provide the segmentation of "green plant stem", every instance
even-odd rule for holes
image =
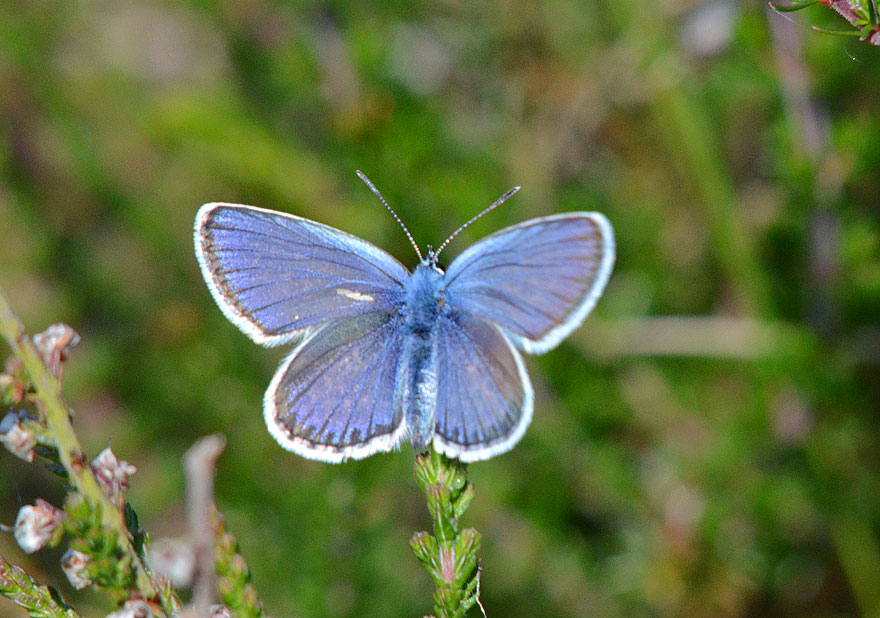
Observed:
[[[19,567],[8,564],[0,555],[0,593],[27,611],[32,618],[79,618],[78,614],[60,598],[56,592],[45,586],[38,583]]]
[[[70,480],[79,493],[100,512],[103,527],[116,534],[120,546],[130,555],[135,577],[135,584],[140,594],[146,599],[158,599],[163,608],[170,616],[175,605],[170,598],[159,592],[162,588],[154,579],[133,547],[121,512],[102,489],[93,473],[71,424],[68,409],[61,399],[60,384],[47,368],[20,321],[15,314],[2,288],[0,288],[0,331],[27,372],[35,390],[35,399],[45,419],[47,426],[57,441],[58,453],[62,464],[69,474]]]

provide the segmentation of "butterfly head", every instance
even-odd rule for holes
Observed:
[[[444,274],[444,271],[439,262],[439,251],[434,250],[432,246],[428,245],[427,247],[426,256],[420,260],[420,265],[430,268],[440,274]]]

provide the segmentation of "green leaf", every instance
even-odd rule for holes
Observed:
[[[817,26],[812,26],[813,30],[819,33],[824,34],[839,36],[849,36],[858,37],[860,36],[860,32],[853,30],[846,30],[842,31],[825,29]]]
[[[779,12],[793,12],[798,11],[813,5],[818,4],[821,0],[805,0],[805,1],[796,3],[789,5],[781,5],[770,2],[768,3],[770,7]]]
[[[40,584],[19,567],[6,563],[4,559],[0,556],[0,595],[4,596],[26,610],[32,618],[78,618],[78,614],[63,600],[57,590]]]

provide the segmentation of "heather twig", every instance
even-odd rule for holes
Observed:
[[[255,588],[251,582],[251,576],[249,568],[244,558],[239,552],[238,540],[227,530],[225,521],[219,512],[215,508],[212,513],[212,529],[215,536],[214,545],[214,557],[217,576],[217,589],[223,603],[237,616],[241,618],[263,618],[264,614],[263,604],[258,596]]]
[[[782,12],[797,11],[818,4],[831,8],[849,22],[854,30],[833,31],[813,26],[814,30],[828,34],[856,36],[872,45],[880,45],[880,18],[878,12],[876,0],[802,0],[786,5],[769,3],[773,9]]]
[[[85,534],[75,542],[83,546],[75,549],[104,548],[102,554],[118,566],[114,571],[114,583],[123,587],[133,586],[141,597],[155,601],[169,616],[177,608],[178,602],[148,569],[142,555],[136,551],[122,510],[102,486],[86,457],[72,426],[70,412],[61,399],[60,384],[55,374],[45,363],[38,350],[13,311],[2,289],[0,289],[0,333],[6,339],[30,380],[33,390],[30,398],[36,406],[49,432],[54,438],[54,447],[70,482],[76,492],[69,497],[67,511],[81,517],[71,517],[68,525],[81,527]]]
[[[460,529],[459,521],[474,495],[473,485],[466,480],[466,465],[432,450],[416,456],[415,471],[417,480],[427,497],[428,508],[433,520],[433,533],[419,532],[414,535],[410,543],[414,553],[437,586],[434,596],[434,610],[438,618],[461,618],[475,604],[479,603],[480,569],[478,555],[481,539],[481,534],[472,528]]]

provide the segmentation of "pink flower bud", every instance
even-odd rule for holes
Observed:
[[[32,553],[43,547],[53,536],[62,524],[64,517],[64,512],[38,497],[34,505],[26,505],[20,509],[15,522],[14,531],[15,538],[19,545],[25,553]]]
[[[87,571],[87,566],[90,560],[88,555],[77,550],[72,549],[68,549],[62,557],[61,562],[62,568],[71,584],[75,589],[83,589],[91,583],[91,579]]]
[[[136,468],[124,460],[119,462],[109,446],[101,452],[91,463],[94,472],[99,481],[105,488],[109,497],[118,505],[122,505],[124,490],[129,487],[128,478],[136,472]]]

